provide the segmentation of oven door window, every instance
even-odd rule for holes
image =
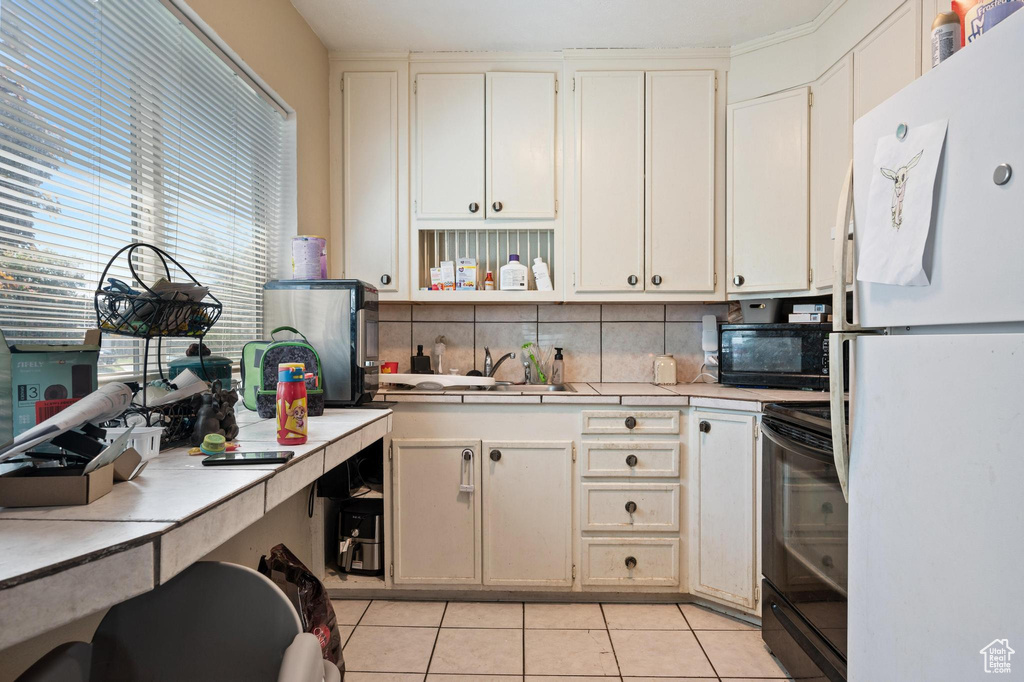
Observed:
[[[764,454],[768,470],[765,528],[765,576],[837,650],[846,656],[848,540],[848,505],[844,500],[830,451],[785,437],[766,424],[762,428],[766,438]]]

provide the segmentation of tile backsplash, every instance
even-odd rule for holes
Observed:
[[[687,383],[698,375],[703,359],[701,344],[701,320],[703,315],[715,314],[720,323],[727,321],[729,304],[536,304],[490,305],[396,304],[382,303],[380,310],[380,356],[382,361],[398,361],[400,372],[407,372],[417,345],[422,343],[425,355],[431,355],[436,337],[444,335],[446,344],[445,369],[454,368],[462,375],[473,369],[483,371],[484,347],[489,347],[494,360],[508,352],[517,352],[517,359],[504,362],[495,376],[500,380],[523,381],[521,346],[527,342],[535,342],[545,351],[559,346],[564,350],[565,382],[648,382],[653,380],[653,360],[657,354],[668,353],[676,358],[678,381]]]

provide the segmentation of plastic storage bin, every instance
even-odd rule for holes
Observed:
[[[164,427],[150,426],[136,426],[127,442],[127,447],[132,447],[140,454],[142,461],[146,461],[158,455],[160,451],[161,439]],[[111,443],[124,433],[128,428],[122,427],[106,428],[106,435],[103,442]]]

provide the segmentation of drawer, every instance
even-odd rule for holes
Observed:
[[[657,586],[679,586],[679,539],[674,538],[658,539],[643,539],[583,538],[582,543],[582,586],[613,586],[622,587],[634,585]]]
[[[634,441],[618,442],[584,441],[582,445],[582,476],[588,477],[678,478],[680,474],[680,442],[638,442]]]
[[[581,531],[615,531],[638,532],[678,531],[680,527],[679,484],[613,484],[591,483],[582,485]],[[631,514],[629,508],[635,509]]]
[[[582,434],[678,434],[680,429],[680,410],[588,410],[582,412]]]

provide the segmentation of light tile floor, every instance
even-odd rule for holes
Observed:
[[[694,604],[552,604],[335,600],[334,605],[345,646],[346,682],[646,682],[787,680],[787,673],[764,647],[757,627]]]

